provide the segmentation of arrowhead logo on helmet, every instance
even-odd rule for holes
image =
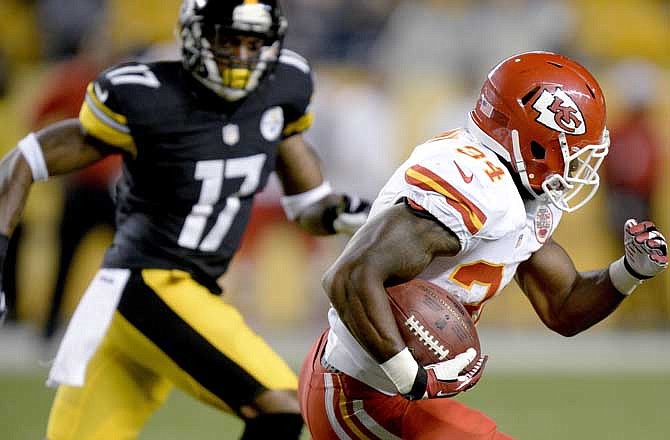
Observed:
[[[536,119],[540,123],[556,131],[571,135],[580,135],[586,133],[586,126],[583,115],[576,103],[559,87],[552,93],[545,88],[540,96],[535,102],[532,107],[540,113]]]
[[[593,197],[599,185],[598,170],[609,149],[609,136],[606,127],[606,107],[603,93],[598,83],[588,70],[575,61],[562,55],[548,52],[525,52],[505,59],[490,71],[482,87],[479,100],[470,114],[468,129],[481,143],[505,160],[518,175],[525,190],[531,197],[547,199],[562,211],[571,212],[581,207]]]

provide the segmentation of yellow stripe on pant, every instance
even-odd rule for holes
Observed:
[[[292,370],[265,342],[248,327],[237,310],[196,282],[183,271],[150,269],[132,273],[110,327],[87,368],[85,385],[80,388],[60,385],[51,411],[47,434],[49,440],[123,440],[136,438],[146,422],[165,400],[174,385],[207,404],[228,412],[236,412],[239,406],[250,402],[266,389],[297,389],[297,379]]]

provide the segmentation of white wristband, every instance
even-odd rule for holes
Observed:
[[[612,283],[617,290],[624,295],[629,296],[639,285],[643,284],[643,280],[639,279],[631,274],[625,267],[624,258],[626,257],[622,257],[609,265],[609,276]]]
[[[401,394],[407,394],[412,390],[419,366],[407,347],[380,365],[382,369],[393,383]]]
[[[333,192],[330,184],[328,181],[324,181],[318,186],[310,190],[298,194],[280,197],[280,202],[286,215],[289,220],[294,220],[309,206],[319,201]]]
[[[44,181],[48,179],[49,174],[41,146],[34,133],[30,133],[18,143],[17,147],[23,155],[32,173],[33,181]]]

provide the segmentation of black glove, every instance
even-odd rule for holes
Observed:
[[[340,204],[331,207],[326,210],[324,214],[323,221],[324,226],[330,233],[341,233],[351,236],[364,224],[367,219],[371,206],[370,202],[353,195],[349,195],[343,194]]]

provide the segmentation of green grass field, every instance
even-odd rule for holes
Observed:
[[[627,375],[587,376],[583,377],[567,375],[549,377],[535,374],[526,377],[503,375],[487,375],[476,389],[463,395],[460,400],[487,413],[497,421],[502,430],[522,440],[566,440],[663,440],[669,438],[668,418],[670,414],[670,375],[639,376]],[[179,392],[174,392],[164,407],[153,417],[140,440],[208,440],[237,439],[241,431],[241,424],[233,418],[219,413],[192,400]],[[42,386],[44,377],[12,375],[0,375],[0,438],[4,440],[41,440],[53,391]]]

